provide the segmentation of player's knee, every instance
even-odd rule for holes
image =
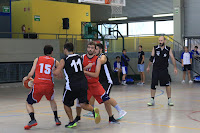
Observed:
[[[151,85],[151,89],[153,90],[157,90],[156,89],[155,85]]]
[[[106,101],[107,103],[110,98],[108,95],[109,94],[105,94],[102,98],[102,99],[105,104]]]

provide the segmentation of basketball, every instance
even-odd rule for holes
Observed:
[[[30,79],[25,80],[23,84],[25,88],[29,89],[32,88],[34,79],[32,78],[28,78]]]

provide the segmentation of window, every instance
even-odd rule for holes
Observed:
[[[119,31],[123,36],[127,36],[127,24],[118,24],[118,29]]]
[[[140,22],[130,23],[128,24],[129,28],[129,35],[145,35],[143,36],[148,35],[154,35],[154,22],[152,21],[148,21],[150,22]]]
[[[174,34],[174,25],[173,20],[169,21],[157,21],[156,24],[156,34]]]

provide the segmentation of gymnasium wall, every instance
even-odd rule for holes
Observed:
[[[30,0],[22,0],[20,1],[13,1],[11,2],[12,10],[11,17],[12,15],[12,32],[18,33],[22,33],[22,29],[21,28],[24,23],[26,27],[26,32],[33,32],[32,25],[32,1]],[[21,38],[23,38],[23,35],[15,35],[13,34],[12,38],[18,38],[18,36]]]
[[[0,32],[10,32],[11,30],[11,26],[10,28],[11,22],[10,24],[11,19],[10,21],[10,15],[5,15],[7,16],[1,15],[1,12],[0,14]],[[0,38],[10,38],[10,35],[8,34],[0,34]]]
[[[199,24],[200,20],[200,13],[199,15],[200,10],[199,5],[200,5],[200,1],[198,0],[184,0],[184,6],[185,20],[184,24],[185,22],[185,36],[200,36],[200,28]]]
[[[54,47],[53,56],[54,57],[58,60],[60,60],[60,52],[59,41],[57,40],[46,40],[48,39],[43,40],[39,40],[13,39],[0,39],[1,44],[0,42],[1,47],[0,52],[0,62],[28,62],[32,61],[39,56],[43,55],[43,49],[45,45],[49,44],[53,46]]]
[[[30,27],[30,32],[41,33],[66,34],[66,30],[63,30],[62,22],[62,18],[69,18],[70,28],[67,32],[69,34],[81,34],[81,22],[83,21],[90,22],[90,7],[89,5],[77,4],[61,2],[50,1],[44,0],[29,0],[29,3],[30,11],[28,11],[24,12],[24,8],[27,7],[27,0],[23,0],[23,1],[16,2],[12,2],[13,9],[13,32],[21,32],[21,25],[25,23],[25,24],[29,26],[26,28]],[[39,39],[55,39],[56,37],[57,36],[41,35],[40,35]],[[35,15],[40,16],[40,21],[35,21],[34,18]],[[67,36],[63,36],[63,38],[65,37]]]

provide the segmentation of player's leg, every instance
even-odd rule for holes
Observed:
[[[166,86],[166,90],[168,99],[168,105],[170,106],[174,106],[174,105],[171,99],[171,86]]]
[[[69,119],[69,123],[66,125],[64,126],[67,128],[72,128],[77,126],[76,122],[74,122],[73,118],[72,111],[71,107],[74,105],[74,101],[76,98],[75,92],[74,94],[72,91],[70,91],[65,89],[64,93],[63,98],[64,109]]]
[[[145,77],[144,68],[144,64],[140,65],[142,66],[141,70],[142,76],[142,82],[144,86],[145,83]]]
[[[183,78],[182,83],[185,83],[186,71],[186,66],[184,64],[183,71]]]
[[[189,82],[190,84],[194,82],[191,80],[191,70],[190,72],[191,68],[189,68],[188,71],[188,76]]]
[[[156,89],[156,85],[158,85],[158,82],[159,72],[155,70],[153,70],[152,75],[151,91],[151,98],[149,103],[146,104],[149,106],[154,106],[155,104],[154,97],[155,99]]]
[[[121,109],[121,108],[116,101],[116,100],[110,97],[110,100],[109,101],[111,105],[112,106],[118,111],[119,115],[118,120],[123,118],[127,113],[127,112]],[[109,96],[113,85],[109,83],[105,82],[102,82],[102,85],[104,89],[105,90],[107,95]]]
[[[118,69],[118,80],[120,84],[121,82],[120,78],[122,70],[120,69]]]
[[[54,86],[55,85],[52,85],[48,86],[44,86],[46,90],[47,90],[49,91],[45,93],[45,96],[47,100],[49,100],[51,107],[52,110],[54,115],[54,119],[57,126],[61,125],[61,122],[58,117],[57,106],[57,105],[54,99],[54,88],[53,90]]]
[[[127,85],[126,82],[127,69],[126,65],[125,67],[124,65],[122,68],[123,77],[122,75],[122,83],[123,85]]]
[[[57,126],[60,125],[61,125],[61,121],[59,119],[57,111],[57,105],[55,101],[56,100],[50,100],[50,104],[53,112],[55,121]]]
[[[107,111],[109,118],[109,122],[112,123],[118,123],[117,119],[116,121],[115,118],[113,116],[110,102],[110,98],[106,92],[105,91],[102,85],[98,82],[99,83],[94,84],[96,85],[92,87],[95,87],[95,89],[91,90],[91,94],[92,93],[94,97],[97,101],[99,104],[104,103],[106,111]]]
[[[79,102],[78,97],[76,100],[76,111],[77,115],[75,119],[73,120],[76,122],[80,121],[81,119],[81,115],[82,109]]]
[[[35,90],[35,87],[38,87],[34,85],[31,91],[28,96],[26,102],[27,100],[26,104],[26,108],[29,115],[31,119],[25,127],[24,125],[24,129],[28,130],[29,129],[32,127],[37,125],[37,120],[36,122],[34,111],[33,104],[39,102],[41,99],[43,95],[41,95],[37,88]]]

